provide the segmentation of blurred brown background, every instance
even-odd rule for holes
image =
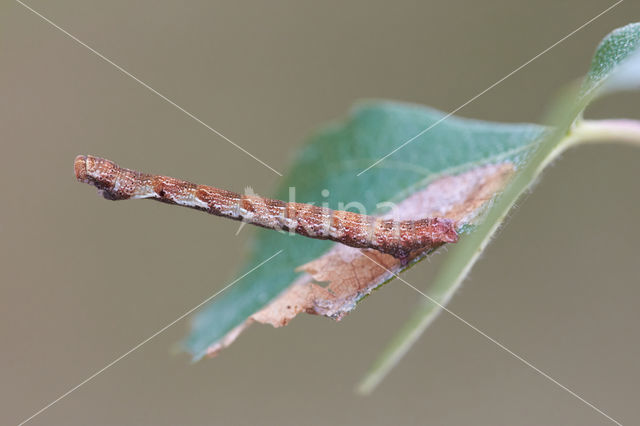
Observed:
[[[249,184],[259,193],[269,193],[279,177],[18,4],[3,0],[0,16],[0,175],[2,190],[0,217],[0,424],[18,423],[222,287],[234,276],[249,231],[235,238],[236,224],[191,211],[143,202],[109,203],[73,178],[72,161],[76,154],[90,153],[117,160],[120,164],[240,191]],[[278,170],[285,171],[292,153],[314,128],[343,114],[356,99],[378,97],[428,104],[449,112],[609,6],[614,1],[326,1],[214,2],[29,0],[31,6]],[[420,295],[397,281],[370,297],[340,324],[320,317],[300,317],[283,329],[254,326],[218,358],[191,365],[187,357],[171,355],[172,346],[187,333],[184,320],[34,419],[32,425],[383,424],[483,425],[610,424],[607,419],[445,313],[370,398],[357,397],[351,389],[419,301]],[[639,248],[638,149],[613,144],[580,148],[565,155],[517,209],[454,300],[450,308],[624,424],[639,419]],[[536,121],[558,88],[585,73],[596,44],[611,29],[640,19],[640,5],[626,1],[462,110],[459,115],[502,121]],[[588,114],[593,117],[639,117],[640,94],[603,99]],[[412,268],[405,279],[426,290],[440,259]]]

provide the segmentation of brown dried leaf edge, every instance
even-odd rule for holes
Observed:
[[[297,314],[304,312],[309,314],[320,315],[340,320],[353,309],[360,300],[391,279],[395,275],[430,254],[435,249],[411,252],[408,265],[404,265],[393,256],[370,249],[357,249],[340,244],[336,244],[322,256],[296,269],[305,273],[299,277],[277,298],[261,310],[253,314],[242,324],[232,330],[224,338],[208,347],[207,356],[214,356],[233,342],[253,321],[278,327],[287,325]],[[389,219],[408,220],[424,217],[443,217],[455,220],[457,230],[466,225],[475,223],[495,196],[504,189],[515,171],[512,163],[505,162],[475,168],[460,174],[438,178],[423,189],[411,195],[399,203],[395,209],[384,217]]]

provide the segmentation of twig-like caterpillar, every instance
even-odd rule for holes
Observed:
[[[148,198],[201,210],[213,214],[271,229],[288,231],[312,238],[333,241],[357,248],[371,248],[391,255],[405,262],[413,250],[434,248],[445,243],[455,243],[458,239],[454,221],[435,217],[416,220],[387,220],[372,216],[345,211],[337,211],[308,204],[284,202],[252,195],[243,195],[212,187],[196,184],[170,177],[143,173],[123,168],[109,160],[92,156],[77,156],[74,165],[76,177],[79,181],[95,186],[106,199],[115,200]]]

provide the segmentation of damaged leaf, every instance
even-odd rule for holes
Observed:
[[[480,178],[483,170],[505,167],[517,169],[524,161],[544,132],[544,127],[532,124],[505,124],[450,117],[413,141],[411,145],[376,167],[357,177],[360,171],[402,143],[443,118],[446,114],[427,107],[391,102],[370,102],[358,105],[344,122],[331,125],[317,133],[300,152],[275,197],[287,201],[313,203],[335,209],[349,209],[349,203],[359,203],[370,215],[384,212],[384,202],[399,203],[417,193],[427,190],[430,204],[443,206],[437,213],[464,216],[464,196],[470,196],[478,182],[468,177]],[[253,316],[295,282],[297,290],[305,276],[298,268],[323,255],[332,247],[332,243],[258,229],[244,272],[282,248],[281,254],[224,292],[195,316],[185,346],[196,359],[218,350],[221,344],[231,340],[227,334],[231,332],[237,336],[239,329]],[[396,209],[402,218],[415,219],[429,216],[417,203],[412,209]],[[307,305],[300,303],[299,311],[326,314],[320,309],[308,309]],[[373,276],[368,286],[374,288],[385,279]],[[265,321],[276,325],[287,321],[271,318]],[[452,186],[450,178],[457,177],[459,186]],[[461,220],[461,231],[467,229]],[[344,314],[329,314],[338,318]],[[316,299],[320,291],[311,295]],[[291,314],[289,308],[283,318]]]
[[[413,252],[407,266],[395,257],[370,249],[358,249],[335,243],[330,250],[320,257],[297,268],[298,271],[306,272],[295,281],[285,292],[264,308],[250,317],[239,329],[235,329],[219,342],[208,349],[208,355],[214,355],[233,342],[244,328],[254,322],[269,324],[275,327],[284,326],[299,313],[320,315],[339,320],[355,308],[356,304],[375,289],[393,278],[393,273],[398,273],[422,259],[432,251]],[[455,221],[458,229],[473,224],[494,195],[503,189],[513,174],[514,166],[509,161],[497,164],[479,167],[458,175],[442,177],[429,184],[425,189],[417,192],[398,204],[395,209],[382,216],[386,219],[404,220],[424,216],[444,217]]]

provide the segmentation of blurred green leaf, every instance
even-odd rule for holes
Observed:
[[[584,82],[584,87],[587,92],[597,88],[623,90],[637,87],[640,82],[639,68],[640,64],[640,23],[632,23],[611,32],[603,39],[597,48]]]

